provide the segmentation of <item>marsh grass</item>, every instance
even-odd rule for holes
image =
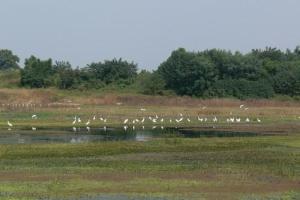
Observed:
[[[75,198],[86,195],[113,194],[139,194],[144,195],[151,194],[158,195],[184,196],[187,200],[196,197],[206,199],[212,199],[215,194],[227,196],[227,199],[236,199],[243,197],[255,195],[260,197],[262,193],[271,195],[277,192],[282,194],[293,191],[296,197],[299,193],[300,163],[300,149],[299,136],[271,136],[255,138],[204,138],[198,139],[168,138],[158,139],[147,142],[114,142],[72,145],[68,144],[24,145],[0,145],[0,190],[3,197],[36,199],[41,197],[48,198]]]

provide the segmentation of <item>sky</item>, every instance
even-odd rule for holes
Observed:
[[[140,69],[154,70],[176,49],[182,47],[192,51],[199,51],[212,48],[217,48],[235,51],[248,52],[255,48],[263,48],[267,46],[277,47],[281,49],[293,49],[300,44],[300,22],[299,18],[300,0],[0,0],[0,49],[10,49],[21,58],[21,66],[25,58],[34,55],[42,59],[52,58],[54,60],[62,60],[69,61],[74,67],[78,66],[83,67],[92,62],[96,62],[114,58],[121,58],[137,63]]]

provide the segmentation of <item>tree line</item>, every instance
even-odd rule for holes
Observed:
[[[300,95],[300,47],[290,50],[283,51],[276,48],[268,47],[264,49],[255,49],[250,52],[245,54],[217,49],[213,49],[197,52],[189,52],[182,48],[173,51],[169,57],[154,71],[138,70],[138,64],[119,59],[106,60],[102,62],[92,63],[80,68],[73,68],[69,62],[63,61],[42,60],[34,56],[26,59],[22,69],[19,65],[20,59],[9,50],[0,50],[0,71],[15,70],[20,72],[20,87],[37,88],[42,88],[55,87],[61,89],[99,89],[111,85],[115,85],[120,88],[136,86],[141,93],[152,95],[171,93],[175,93],[178,95],[184,95],[209,98],[212,97],[234,97],[242,99],[247,98],[270,98],[276,95],[285,95],[295,97]]]

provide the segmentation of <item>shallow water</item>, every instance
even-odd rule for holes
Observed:
[[[0,131],[0,144],[24,144],[47,143],[71,143],[75,144],[96,142],[119,141],[148,141],[154,138],[173,138],[179,137],[188,138],[211,137],[251,137],[260,135],[255,133],[249,133],[209,130],[199,130],[177,129],[163,129],[165,130],[158,129],[154,130],[150,129],[142,130],[128,130],[109,128],[107,130],[101,129],[92,129],[88,132],[85,128],[81,128],[75,132],[70,129],[61,130],[57,129],[43,129],[35,131],[27,130],[22,130]]]

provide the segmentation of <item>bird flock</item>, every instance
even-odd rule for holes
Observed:
[[[181,125],[191,124],[195,125],[209,123],[209,124],[226,123],[231,124],[236,123],[234,124],[245,123],[260,123],[263,121],[259,118],[251,119],[248,117],[241,118],[241,117],[234,116],[231,111],[230,116],[226,118],[222,117],[222,118],[215,116],[201,116],[199,115],[195,117],[191,117],[187,115],[181,114],[183,113],[178,113],[177,117],[172,117],[158,116],[157,114],[151,115],[146,115],[145,113],[143,117],[121,119],[118,124],[122,124],[124,131],[126,131],[130,129],[134,131],[138,128],[140,128],[144,130],[146,125],[151,125],[153,130],[156,129],[165,129],[165,127],[173,127],[177,128]],[[109,120],[107,117],[94,115],[90,118],[84,121],[80,118],[82,117],[75,115],[71,123],[73,132],[80,131],[83,126],[89,133],[91,130],[91,126],[101,126],[104,131],[108,130],[107,128],[109,124]],[[7,121],[8,129],[10,132],[14,125],[9,121]],[[38,120],[38,115],[34,113],[31,117],[32,120]],[[247,111],[249,108],[241,104],[239,108]],[[144,113],[147,111],[144,107],[139,110]],[[37,129],[36,127],[32,127],[32,131],[36,131]],[[208,107],[202,107],[202,109],[206,109]]]

